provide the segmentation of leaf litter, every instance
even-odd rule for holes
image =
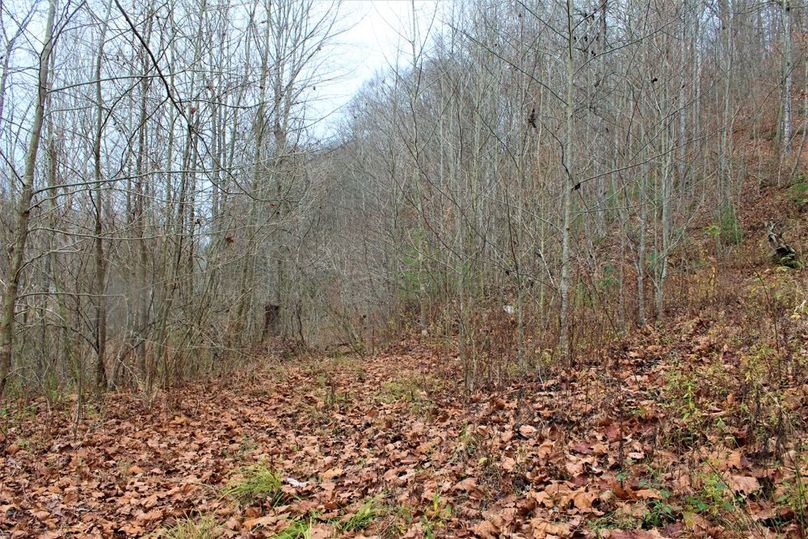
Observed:
[[[251,374],[168,390],[149,407],[136,394],[112,393],[95,412],[73,426],[71,405],[50,408],[42,401],[14,404],[2,418],[0,445],[0,537],[171,537],[174,531],[199,521],[216,537],[614,537],[743,537],[767,533],[798,537],[804,524],[803,477],[805,430],[797,423],[777,448],[745,431],[739,411],[750,399],[732,394],[707,402],[693,385],[680,396],[676,379],[682,372],[731,367],[738,361],[715,344],[722,322],[717,318],[675,322],[666,335],[649,328],[609,351],[609,362],[598,361],[470,394],[463,392],[457,357],[413,340],[369,358],[272,363]],[[245,469],[271,474],[272,490],[253,496],[229,496]],[[790,410],[789,417],[806,418],[806,377],[793,374],[781,406]]]

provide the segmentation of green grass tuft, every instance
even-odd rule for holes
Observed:
[[[364,504],[345,522],[340,527],[343,532],[353,532],[363,530],[369,526],[377,516],[379,513],[372,499]]]
[[[231,480],[225,488],[224,493],[243,504],[249,504],[254,502],[268,499],[271,505],[277,505],[283,498],[281,479],[264,464],[256,464],[241,469],[237,477]]]
[[[273,539],[308,539],[310,536],[310,524],[302,520],[295,520],[286,528],[273,536]]]
[[[209,517],[203,517],[195,521],[189,518],[181,521],[159,535],[167,539],[212,539],[220,537],[222,530],[213,518]]]

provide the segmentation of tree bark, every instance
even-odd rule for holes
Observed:
[[[55,0],[50,0],[45,31],[43,49],[39,59],[38,88],[28,149],[26,154],[22,190],[16,209],[16,224],[15,237],[12,245],[11,261],[6,280],[8,284],[4,296],[2,315],[0,322],[0,399],[3,395],[11,372],[12,363],[15,309],[23,268],[25,264],[25,248],[28,237],[31,205],[37,156],[40,144],[46,98],[48,94],[50,58],[54,46],[53,31],[55,12]]]
[[[782,0],[783,46],[783,79],[782,102],[783,111],[782,134],[782,150],[784,155],[789,155],[791,151],[793,131],[792,104],[793,67],[791,29],[791,9],[790,0]]]
[[[565,116],[566,130],[563,148],[563,166],[566,180],[562,182],[562,204],[563,210],[560,285],[560,327],[559,344],[562,357],[569,362],[571,358],[570,327],[569,314],[570,310],[569,303],[571,272],[571,250],[570,246],[572,222],[572,192],[575,186],[573,145],[574,115],[574,89],[575,77],[574,50],[574,24],[573,20],[574,6],[574,0],[567,0],[567,37],[566,78],[566,93]]]
[[[93,151],[95,184],[94,188],[95,224],[94,230],[95,266],[94,297],[95,305],[94,319],[96,358],[95,383],[97,391],[101,391],[107,387],[107,377],[105,365],[107,338],[107,315],[106,282],[107,265],[104,251],[103,228],[103,206],[104,208],[102,181],[103,180],[101,151],[104,122],[103,116],[104,110],[101,75],[105,41],[112,4],[110,1],[99,38],[99,44],[94,73],[95,81],[95,96],[97,105],[96,116],[96,130]]]

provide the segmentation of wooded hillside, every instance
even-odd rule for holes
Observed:
[[[467,2],[444,5],[429,23],[405,28],[408,50],[356,96],[337,136],[319,141],[311,109],[342,30],[338,4],[291,1],[238,6],[219,1],[122,4],[115,1],[4,6],[5,70],[0,86],[4,161],[2,187],[4,312],[0,329],[0,378],[15,389],[46,391],[68,386],[164,387],[186,377],[229,369],[274,339],[290,350],[341,345],[370,350],[408,327],[460,339],[469,389],[497,377],[491,356],[523,367],[550,353],[555,360],[574,357],[637,325],[664,319],[667,305],[689,302],[676,280],[705,266],[762,225],[737,217],[744,194],[768,187],[791,189],[795,200],[805,202],[805,181],[797,164],[805,141],[805,8],[788,2],[686,1]],[[506,305],[518,329],[494,351],[484,332],[503,321]],[[714,248],[703,249],[705,234],[714,237]]]
[[[808,230],[808,7],[795,0],[475,0],[438,2],[433,14],[400,23],[403,49],[339,111],[324,117],[325,90],[336,76],[347,7],[336,1],[280,0],[235,3],[228,0],[42,0],[0,3],[3,50],[0,83],[0,285],[0,535],[205,537],[210,536],[324,536],[368,533],[383,536],[736,536],[805,533],[808,328]]]

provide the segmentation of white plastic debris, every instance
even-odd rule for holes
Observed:
[[[288,484],[294,488],[301,488],[305,487],[309,483],[305,482],[302,482],[290,477],[284,479],[284,482]]]

